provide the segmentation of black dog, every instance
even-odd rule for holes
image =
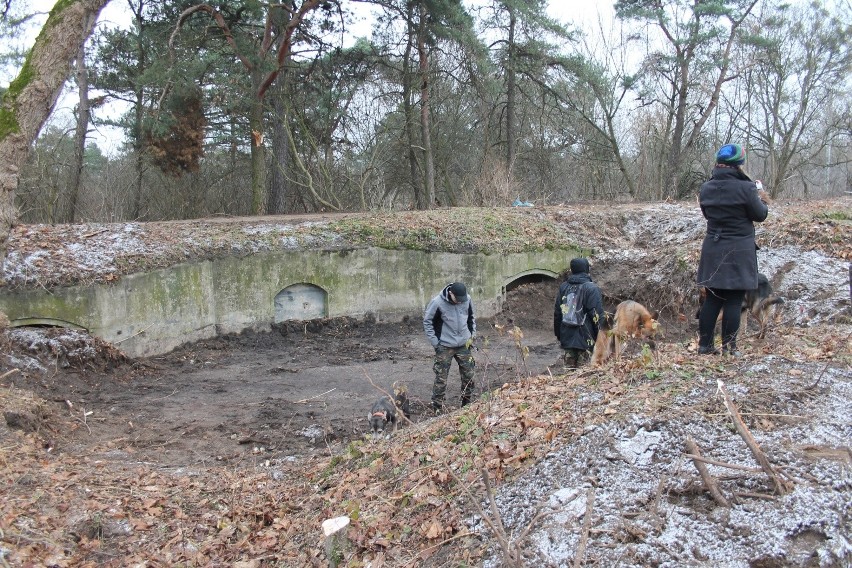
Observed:
[[[393,402],[388,396],[383,396],[373,404],[368,419],[372,433],[377,434],[385,431],[389,423],[395,433],[398,423],[398,417],[397,412],[401,411],[406,419],[410,419],[410,405],[405,385],[395,382],[393,386],[394,396]]]
[[[375,402],[372,407],[368,416],[368,420],[370,425],[371,430],[374,435],[385,432],[388,424],[392,425],[393,431],[396,432],[397,422],[397,414],[396,407],[389,397],[385,396]]]

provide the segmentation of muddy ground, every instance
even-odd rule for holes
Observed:
[[[249,332],[188,344],[165,355],[105,366],[102,352],[91,359],[73,354],[81,349],[70,344],[71,356],[63,355],[50,368],[28,358],[44,340],[33,340],[32,332],[13,330],[22,375],[11,382],[54,402],[59,410],[86,417],[74,436],[75,444],[121,459],[129,458],[171,466],[186,466],[262,458],[295,458],[316,452],[329,453],[331,445],[365,437],[368,427],[366,416],[372,403],[385,392],[391,392],[395,381],[406,386],[411,402],[411,421],[415,423],[435,417],[428,407],[432,385],[432,349],[426,340],[418,317],[393,325],[343,318],[281,325],[269,333]],[[524,284],[508,292],[503,311],[496,318],[480,319],[477,346],[477,395],[523,377],[562,372],[561,351],[552,333],[552,307],[559,284],[553,280]],[[448,381],[447,406],[457,406],[460,395],[459,371],[455,365]],[[54,342],[87,342],[66,330],[48,331]],[[511,328],[516,326],[523,332],[519,346]],[[687,332],[688,325],[672,329],[676,335]],[[43,353],[52,348],[48,345],[39,348]]]
[[[50,369],[32,358],[31,346],[41,345],[40,352],[61,349],[33,340],[32,332],[13,330],[22,375],[11,380],[16,386],[30,390],[55,403],[58,410],[85,417],[73,438],[75,444],[120,460],[129,458],[171,466],[186,466],[264,458],[293,458],[316,452],[329,452],[329,445],[364,437],[368,428],[366,417],[370,405],[396,382],[406,385],[412,404],[411,420],[416,423],[434,416],[427,408],[433,379],[431,350],[417,318],[397,324],[379,324],[345,318],[304,323],[283,324],[271,333],[247,332],[186,345],[168,354],[105,367],[102,353],[91,359],[75,354],[81,348],[66,344],[73,354],[59,357]],[[549,367],[560,366],[561,351],[552,334],[552,307],[558,284],[552,281],[526,284],[509,292],[503,312],[496,319],[480,320],[477,359],[477,393],[481,393],[521,377],[547,373]],[[461,390],[457,367],[453,368],[448,383],[447,404],[457,405]],[[515,325],[523,331],[522,346],[529,348],[526,361],[509,330]],[[75,332],[56,330],[47,332],[57,344],[75,337]]]

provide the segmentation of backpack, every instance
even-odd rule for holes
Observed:
[[[562,315],[562,325],[570,327],[579,327],[584,325],[586,317],[583,307],[581,290],[583,290],[583,284],[576,284],[568,287],[561,305]]]

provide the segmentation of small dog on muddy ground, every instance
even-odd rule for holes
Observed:
[[[621,353],[628,338],[638,338],[643,342],[648,344],[650,348],[654,348],[654,340],[658,327],[658,314],[650,311],[640,303],[628,299],[618,304],[613,319],[612,329],[605,329],[605,324],[600,327],[593,351],[592,358],[592,365],[599,366],[605,363],[615,352],[616,360],[620,359]]]
[[[769,323],[776,316],[776,306],[784,303],[784,299],[776,295],[766,275],[758,272],[758,288],[747,291],[743,302],[741,314],[740,329],[746,331],[749,316],[755,317],[759,327],[758,338],[763,340]],[[701,306],[706,299],[707,289],[702,287],[699,291],[699,308],[695,318],[699,317]],[[721,320],[723,315],[720,311],[717,321],[717,325]]]
[[[384,433],[390,424],[392,428],[392,433],[396,431],[399,419],[397,412],[401,412],[406,419],[410,419],[410,403],[407,394],[407,390],[405,386],[400,384],[394,383],[393,389],[394,393],[393,401],[389,396],[383,396],[374,403],[368,415],[368,420],[371,431],[374,435]]]

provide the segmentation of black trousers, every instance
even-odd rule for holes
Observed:
[[[720,311],[722,312],[722,346],[732,349],[736,347],[736,338],[740,325],[742,305],[746,292],[745,290],[725,290],[713,288],[707,288],[706,298],[701,307],[699,315],[699,347],[712,347],[715,327]]]

